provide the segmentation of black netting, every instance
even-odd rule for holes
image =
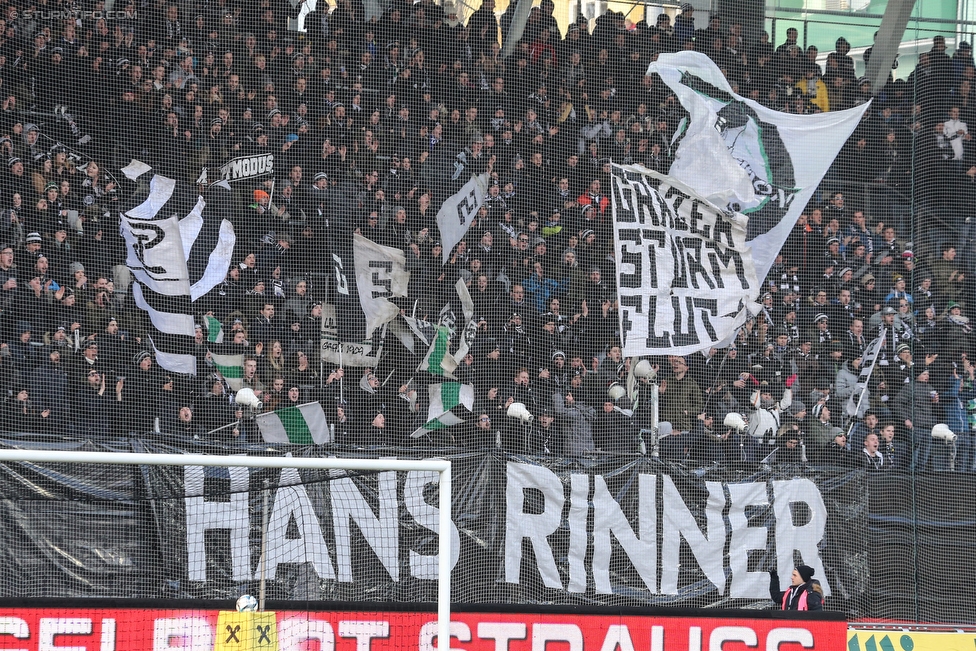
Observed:
[[[927,621],[972,621],[972,610],[951,601],[972,523],[966,500],[976,464],[971,213],[976,179],[974,61],[956,14],[919,0],[890,77],[873,88],[866,69],[879,8],[844,6],[802,16],[786,6],[752,14],[735,3],[716,3],[716,13],[653,6],[586,19],[592,4],[533,7],[517,43],[503,40],[521,30],[514,6],[343,2],[338,7],[236,2],[156,4],[125,2],[7,6],[0,21],[0,365],[0,428],[47,446],[246,452],[312,445],[311,452],[474,454],[457,472],[483,473],[485,495],[472,491],[470,542],[503,559],[506,471],[484,459],[545,458],[568,498],[562,517],[592,525],[593,514],[571,512],[572,467],[597,491],[596,476],[647,463],[662,492],[667,472],[685,478],[677,490],[706,531],[711,477],[730,506],[746,482],[766,482],[771,501],[778,481],[810,479],[826,502],[827,525],[819,547],[827,580],[838,585],[827,606],[857,616]],[[713,125],[723,134],[755,127],[757,203],[724,205],[749,214],[749,240],[797,217],[762,282],[757,308],[730,339],[688,355],[626,357],[620,344],[634,317],[617,286],[620,236],[614,228],[621,165],[719,179],[719,159],[686,157],[696,115],[649,66],[666,54],[694,49],[716,65],[734,93],[793,118],[865,108],[850,138],[790,213],[803,156],[771,121],[715,84],[687,74],[680,83],[722,106]],[[47,530],[52,549],[91,542],[90,555],[110,545],[120,556],[113,574],[90,577],[56,554],[37,552],[4,583],[4,596],[225,596],[242,589],[240,580],[187,589],[182,568],[169,578],[145,556],[145,536],[165,536],[157,520],[178,500],[146,469],[56,477],[11,470],[5,480],[71,507],[54,513],[44,500],[13,507],[3,532],[10,550],[31,546],[31,531]],[[569,550],[556,549],[561,586],[511,585],[488,560],[464,601],[620,604],[770,604],[700,572],[683,542],[677,594],[649,599],[628,568],[611,570],[612,598],[569,568]],[[430,598],[430,589],[368,579],[324,588],[304,569],[290,569],[283,596],[374,601]],[[745,572],[786,571],[794,560],[770,544],[769,554],[747,553]],[[612,488],[637,528],[636,488],[626,482]],[[689,308],[718,316],[722,287]],[[86,535],[71,543],[62,525],[84,516]],[[746,520],[774,527],[772,513],[752,506]],[[627,289],[661,299],[646,279]],[[791,516],[796,526],[817,519],[802,508]],[[207,539],[223,557],[232,542]],[[735,577],[728,543],[723,571]],[[691,335],[659,340],[688,345]]]

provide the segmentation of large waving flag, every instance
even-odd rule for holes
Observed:
[[[402,250],[380,245],[358,234],[353,234],[353,253],[355,273],[360,305],[366,321],[365,338],[371,337],[374,330],[391,321],[399,314],[400,308],[389,299],[396,297],[406,297],[410,275],[405,269],[405,257]]]
[[[191,185],[152,172],[151,178],[137,190],[129,208],[120,214],[120,230],[126,245],[126,263],[135,278],[132,286],[133,298],[137,306],[147,312],[150,321],[149,336],[160,366],[171,371],[187,374],[196,374],[196,361],[192,352],[194,329],[192,304],[223,280],[229,266],[235,242],[234,229],[228,219],[231,203],[231,187],[224,182],[213,184],[202,198]],[[151,172],[151,167],[134,163],[122,171],[130,178],[136,180]]]
[[[786,238],[840,150],[860,121],[869,103],[842,111],[810,115],[782,113],[735,94],[719,68],[705,54],[686,51],[660,55],[648,68],[648,74],[657,73],[676,95],[690,117],[678,128],[676,156],[666,176],[684,184],[715,205],[749,217],[747,240],[752,247],[758,278],[765,278]]]
[[[827,114],[799,115],[778,112],[735,94],[717,66],[701,53],[684,52],[661,55],[647,70],[660,75],[687,112],[674,137],[675,159],[665,176],[639,166],[614,166],[611,191],[622,345],[625,356],[689,354],[728,342],[757,306],[761,283],[834,158],[860,121],[868,105]]]

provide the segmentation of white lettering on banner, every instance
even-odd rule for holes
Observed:
[[[438,485],[438,473],[431,471],[418,471],[408,473],[404,486],[404,506],[417,524],[435,534],[439,534],[439,508],[427,503],[424,498],[424,490],[427,485]],[[423,555],[410,549],[409,557],[411,576],[419,579],[434,580],[438,578],[439,554]],[[451,567],[455,567],[460,555],[460,535],[452,522],[451,537]]]
[[[298,564],[311,563],[319,578],[335,580],[336,576],[319,520],[315,515],[311,501],[303,485],[296,468],[282,469],[280,480],[282,487],[276,491],[273,507],[268,521],[267,538],[267,576],[273,579],[277,577],[278,564]],[[293,518],[300,536],[296,538],[288,538],[288,525]]]
[[[621,333],[625,356],[655,354],[689,354],[719,343],[732,335],[748,316],[748,307],[758,299],[760,285],[746,238],[747,217],[722,210],[692,192],[688,187],[642,167],[614,166],[612,181],[612,199]]]
[[[505,582],[519,583],[522,561],[522,543],[527,538],[531,543],[539,572],[546,587],[558,589],[562,587],[552,550],[546,537],[555,532],[560,523],[564,501],[563,490],[558,476],[548,468],[524,464],[507,463],[506,499],[505,572]],[[527,513],[525,506],[526,488],[541,490],[543,497],[543,507],[541,513]]]
[[[566,591],[580,593],[585,592],[587,583],[587,575],[585,562],[588,540],[586,523],[588,512],[589,476],[581,474],[572,474],[570,478],[571,492],[571,499],[569,515],[570,535],[568,558],[570,580]]]
[[[814,568],[815,576],[819,577],[825,596],[830,596],[831,591],[819,552],[818,545],[823,538],[826,525],[826,510],[821,493],[814,482],[805,478],[798,478],[786,481],[773,481],[773,485],[776,528],[777,566],[782,585],[788,585],[788,579],[794,566],[794,551],[799,551],[803,563]],[[794,521],[792,504],[804,504],[810,515],[806,523],[800,525]]]
[[[332,501],[332,511],[339,581],[352,583],[352,546],[350,520],[354,521],[362,534],[389,574],[393,581],[399,581],[398,547],[399,529],[396,472],[383,472],[378,474],[379,517],[373,514],[373,510],[351,478],[335,479],[330,486]]]
[[[750,507],[769,507],[766,484],[758,483],[728,484],[730,500],[729,519],[731,530],[729,553],[729,567],[731,571],[731,583],[729,593],[731,598],[745,598],[760,593],[768,587],[768,574],[764,572],[748,572],[749,552],[753,550],[766,550],[769,532],[767,527],[759,526],[750,526],[746,511]]]
[[[725,505],[724,490],[719,482],[706,482],[708,498],[705,510],[707,530],[703,533],[690,509],[686,506],[671,477],[664,476],[663,500],[664,504],[662,529],[663,535],[661,593],[675,595],[678,591],[678,574],[681,564],[679,551],[681,538],[685,540],[706,577],[715,585],[720,594],[724,593],[725,579],[723,551],[725,543],[725,527],[721,515]]]
[[[727,531],[722,515],[727,505],[723,489],[729,487],[731,536],[727,562],[733,580],[730,590],[738,598],[764,598],[769,594],[766,573],[748,571],[748,552],[753,549],[766,549],[770,533],[766,527],[750,527],[744,511],[751,506],[768,506],[767,482],[728,484],[704,482],[709,494],[704,507],[704,531],[668,475],[660,476],[664,487],[658,500],[656,475],[640,474],[638,481],[637,528],[639,536],[618,503],[613,498],[602,475],[593,476],[593,529],[587,528],[589,481],[588,475],[571,475],[568,511],[569,543],[569,585],[563,589],[553,550],[547,538],[560,526],[566,499],[559,477],[547,468],[515,463],[507,464],[505,560],[505,582],[521,583],[523,545],[527,538],[533,549],[536,569],[546,587],[576,592],[586,577],[586,545],[575,541],[593,540],[591,568],[596,593],[610,593],[611,533],[651,594],[677,594],[681,540],[685,540],[702,571],[720,593],[725,593]],[[818,549],[826,524],[826,508],[816,484],[806,478],[772,482],[778,565],[781,573],[792,569],[793,549],[800,551],[805,563],[814,567],[826,595],[830,594]],[[660,528],[663,534],[661,581],[657,587],[657,512],[663,512]],[[802,504],[811,514],[808,522],[794,523],[791,504]],[[525,505],[529,490],[542,494],[542,504]]]
[[[506,463],[504,582],[521,584],[523,571],[535,572],[547,588],[583,593],[589,584],[597,594],[614,593],[612,578],[613,553],[623,554],[642,580],[648,594],[678,594],[679,553],[684,540],[706,578],[722,593],[734,598],[761,599],[769,595],[766,573],[748,571],[749,551],[769,549],[771,528],[775,527],[775,552],[781,579],[787,580],[796,550],[804,562],[814,568],[826,595],[831,593],[818,548],[826,527],[826,507],[817,485],[809,479],[734,483],[705,482],[707,500],[692,511],[670,476],[640,473],[636,481],[637,496],[630,508],[622,508],[603,475],[572,474],[565,483],[554,471],[541,466],[512,462]],[[436,581],[438,556],[400,547],[401,518],[408,514],[418,526],[436,534],[439,508],[425,499],[425,488],[438,484],[435,472],[406,472],[401,506],[395,472],[378,473],[375,506],[349,477],[334,479],[329,486],[329,513],[311,499],[295,470],[284,470],[270,512],[267,556],[272,579],[280,564],[308,564],[321,579],[352,583],[353,524],[394,583],[400,580],[400,558],[408,558],[411,578]],[[204,468],[190,465],[184,468],[188,579],[206,581],[206,530],[229,530],[230,549],[219,552],[230,558],[230,573],[237,582],[256,579],[249,551],[250,521],[247,468],[228,468],[230,501],[210,502],[203,498]],[[549,537],[563,526],[569,547],[560,568]],[[762,508],[774,522],[767,526],[751,526],[746,512]],[[459,561],[461,542],[457,527],[451,523],[451,568]],[[526,541],[533,548],[534,564],[523,567],[523,551]],[[331,520],[334,539],[326,540],[322,520]],[[293,520],[301,537],[291,540],[287,533]],[[659,531],[662,535],[661,568],[657,568]]]
[[[223,180],[228,181],[234,181],[262,176],[271,175],[274,171],[274,154],[259,155],[261,156],[243,157],[234,159],[223,165],[220,169],[220,175]]]
[[[294,469],[284,469],[281,476],[282,487],[274,492],[267,547],[269,576],[274,578],[278,564],[286,563],[309,563],[320,578],[352,583],[352,520],[393,581],[399,581],[399,511],[395,472],[378,473],[379,518],[375,515],[367,500],[349,478],[334,479],[330,487],[331,509],[337,570],[332,563],[328,544],[324,537],[320,518]],[[184,483],[187,532],[188,575],[191,580],[206,581],[205,531],[215,529],[231,530],[231,550],[232,574],[237,581],[256,580],[257,567],[252,569],[248,547],[250,524],[247,468],[229,468],[231,502],[208,502],[203,499],[203,467],[187,466],[184,470]],[[436,473],[408,472],[404,483],[405,507],[420,526],[436,533],[439,509],[425,502],[423,492],[424,486],[437,483]],[[437,580],[438,554],[427,556],[410,549],[411,576],[418,579]],[[452,522],[451,568],[457,564],[460,551],[460,535]],[[287,539],[288,523],[292,518],[301,534],[299,539]]]
[[[230,483],[230,496],[227,502],[204,501],[204,468],[200,466],[185,466],[184,471],[184,481],[187,541],[187,573],[190,581],[207,581],[206,564],[205,534],[208,529],[230,529],[231,555],[234,581],[245,581],[253,579],[250,564],[249,537],[250,533],[248,489],[249,485],[249,473],[247,468],[233,467],[228,468]]]
[[[653,476],[641,474],[639,478],[639,500],[640,510],[638,516],[640,536],[636,536],[618,502],[613,499],[603,477],[598,475],[594,477],[593,509],[594,513],[593,536],[594,551],[592,565],[595,586],[597,593],[612,594],[613,590],[610,580],[611,534],[617,539],[627,556],[633,563],[647,589],[657,594],[656,567],[657,549],[655,484]]]

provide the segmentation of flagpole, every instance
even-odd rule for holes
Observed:
[[[340,402],[344,402],[344,370],[343,373],[339,378],[340,398]],[[339,369],[342,370],[343,368],[342,350],[343,346],[343,342],[340,340],[338,341],[339,347]]]

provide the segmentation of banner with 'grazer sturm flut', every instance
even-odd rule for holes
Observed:
[[[760,285],[806,206],[843,145],[869,105],[819,115],[796,115],[775,111],[735,94],[719,68],[707,56],[692,51],[660,55],[647,71],[660,77],[677,96],[684,114],[672,142],[675,158],[663,176],[639,166],[614,166],[612,195],[622,344],[625,355],[688,354],[728,342],[750,315],[757,313]]]
[[[437,647],[435,614],[426,612],[342,611],[279,611],[258,618],[258,613],[220,612],[213,610],[69,608],[0,608],[0,648],[45,651],[69,648],[73,651],[247,651],[256,649],[272,651],[434,651]],[[469,612],[451,614],[451,650],[459,651],[542,651],[553,648],[565,651],[681,651],[697,649],[732,649],[836,651],[845,648],[847,626],[843,620],[813,620],[809,617],[765,618],[753,613],[725,611],[721,616],[697,617],[642,616]]]
[[[682,183],[637,166],[613,166],[612,203],[622,347],[624,355],[672,354],[683,355],[716,345],[732,336],[749,315],[748,304],[753,304],[759,296],[760,286],[750,248],[746,243],[746,217],[713,205]]]

